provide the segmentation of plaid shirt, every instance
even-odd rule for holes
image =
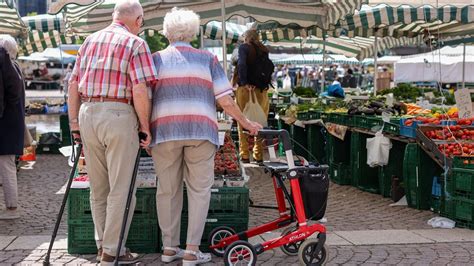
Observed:
[[[77,81],[79,86],[79,93],[84,97],[98,97],[111,98],[132,99],[133,94],[132,89],[134,85],[145,82],[151,82],[157,80],[157,73],[148,46],[145,41],[129,32],[126,26],[116,21],[106,28],[89,36],[85,41],[79,50],[75,66],[71,75],[70,81]]]

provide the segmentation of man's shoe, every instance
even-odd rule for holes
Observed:
[[[11,220],[20,218],[20,217],[19,213],[17,209],[13,210],[6,209],[6,210],[1,213],[0,214],[0,220]]]
[[[98,263],[101,261],[102,253],[103,253],[103,249],[101,248],[99,248],[97,254],[96,259]]]
[[[209,262],[212,260],[212,257],[210,253],[203,253],[200,251],[185,250],[184,252],[185,254],[194,256],[196,258],[193,260],[187,259],[183,259],[183,266],[192,266],[201,264]]]
[[[163,254],[161,257],[161,261],[165,263],[169,263],[174,261],[178,259],[182,259],[184,256],[184,250],[183,250],[179,248],[165,247],[164,250],[166,250],[174,252],[174,255],[167,255]]]
[[[125,254],[119,257],[118,260],[118,264],[121,265],[134,264],[138,262],[138,255],[133,253],[132,253],[127,249]],[[115,257],[103,252],[102,254],[101,261],[101,265],[113,265],[115,261]]]

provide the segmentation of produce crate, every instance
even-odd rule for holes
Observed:
[[[375,116],[369,117],[371,116],[367,117],[367,128],[373,131],[378,131],[383,128],[381,127],[385,124],[384,123],[381,117]]]
[[[453,168],[459,168],[470,169],[474,169],[474,157],[454,157],[453,160],[453,165],[452,163]]]
[[[350,165],[343,163],[332,163],[331,165],[330,163],[329,173],[331,180],[335,183],[341,185],[350,185],[352,184],[352,180],[351,171]]]
[[[406,127],[405,122],[407,119],[403,118],[404,119],[400,119],[400,135],[403,136],[411,138],[416,138],[417,136],[416,130],[418,125],[418,122],[414,121],[412,125],[413,126],[407,126]]]
[[[308,135],[308,149],[311,155],[307,158],[312,161],[312,160],[316,159],[319,163],[323,164],[327,164],[326,149],[326,131],[324,127],[317,125],[313,124],[311,125],[307,125]]]
[[[347,125],[348,118],[348,115],[344,113],[328,113],[327,116],[327,118],[325,122],[328,122],[341,125]]]
[[[400,119],[397,119],[395,118],[390,120],[390,123],[384,123],[383,133],[384,132],[394,135],[400,135]]]
[[[248,230],[248,217],[246,218],[222,219],[207,219],[204,231],[201,240],[200,250],[205,252],[209,252],[209,234],[213,229],[221,226],[225,226],[233,228],[237,233],[242,232]],[[187,216],[183,215],[181,221],[181,230],[180,237],[181,247],[184,248],[186,247],[186,241],[188,220]]]
[[[417,139],[419,143],[423,148],[431,153],[438,161],[440,165],[445,165],[446,163],[448,167],[451,167],[452,163],[452,159],[451,158],[446,156],[439,150],[437,144],[439,143],[436,143],[425,135],[425,132],[433,130],[441,129],[442,127],[437,126],[423,125],[419,125],[417,129],[416,128],[416,133]],[[444,143],[447,141],[441,141]]]
[[[90,189],[76,189],[72,188],[70,192],[68,199],[68,220],[92,221],[92,218],[90,204]],[[136,206],[134,212],[134,217],[139,220],[157,220],[156,205],[156,188],[138,188],[136,194]]]
[[[402,159],[404,155],[406,144],[402,142],[394,141],[392,139],[392,147],[389,154],[389,163],[385,166],[379,167],[379,175],[378,173],[379,181],[379,186],[380,194],[385,197],[390,197],[391,195],[392,176],[396,176],[402,180],[403,180],[403,160]]]
[[[351,153],[350,151],[351,172],[353,180],[353,185],[364,191],[375,193],[379,193],[378,168],[371,168],[367,163],[367,156],[366,141],[369,136],[364,134],[358,133],[353,132],[351,138]]]
[[[453,168],[450,173],[446,180],[446,188],[448,193],[453,196],[474,200],[474,169],[469,169]]]
[[[354,115],[353,118],[353,126],[356,127],[361,128],[368,129],[369,127],[368,117],[364,115]]]
[[[69,123],[68,114],[62,114],[59,116],[60,126],[60,133],[61,143],[63,146],[67,146],[71,145],[71,140]]]
[[[309,120],[310,115],[308,111],[303,111],[305,112],[298,112],[297,115],[297,119],[302,121],[306,121]]]
[[[309,113],[309,119],[312,120],[321,119],[321,112],[323,111],[317,111],[319,110],[314,111],[310,110]]]
[[[415,208],[428,210],[430,207],[432,187],[433,176],[441,176],[442,170],[416,143],[409,143],[406,147],[403,165],[403,174],[406,196],[407,196],[408,206]]]
[[[159,228],[157,219],[142,220],[134,216],[129,231],[126,246],[128,248],[133,252],[138,253],[157,253],[161,250]],[[73,254],[93,254],[97,253],[97,249],[94,234],[94,225],[92,220],[71,220],[68,216],[68,253]]]
[[[228,219],[230,220],[240,218],[249,218],[249,189],[245,187],[223,187],[221,188],[211,188],[211,197],[209,209],[207,219]],[[186,190],[185,189],[184,197],[183,212],[184,217],[188,215],[188,203]]]
[[[340,139],[333,136],[329,133],[327,133],[327,138],[326,147],[328,162],[329,164],[334,163],[340,163],[342,162],[349,163],[351,159],[350,155],[351,149],[350,140],[351,142],[351,132],[347,130],[344,141],[340,140]]]
[[[455,197],[448,198],[444,197],[441,200],[441,215],[445,217],[449,218],[455,221],[457,227],[461,227],[465,228],[474,229],[474,201]]]
[[[308,147],[308,133],[306,129],[295,125],[292,125],[290,135],[291,133],[293,152],[294,154],[302,156],[306,158],[308,158],[308,150],[305,148]]]

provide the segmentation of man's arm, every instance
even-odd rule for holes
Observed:
[[[225,112],[231,116],[244,128],[248,130],[251,135],[257,135],[259,130],[263,128],[261,125],[255,122],[251,121],[246,118],[230,95],[226,95],[217,99],[218,104],[223,108]]]
[[[134,107],[138,117],[139,123],[139,131],[145,133],[148,137],[146,139],[141,141],[141,146],[146,147],[150,145],[151,141],[151,135],[149,123],[150,123],[151,105],[151,100],[149,97],[148,88],[145,83],[140,83],[133,86],[133,101]]]
[[[74,81],[70,81],[68,95],[68,112],[70,127],[71,131],[79,131],[79,129],[78,116],[81,103],[80,96],[78,89],[78,84],[77,80],[72,80]],[[80,136],[76,134],[72,134],[74,139],[80,138]]]

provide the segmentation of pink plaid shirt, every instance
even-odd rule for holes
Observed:
[[[126,26],[118,22],[114,22],[108,27],[89,36],[82,45],[79,50],[75,66],[71,75],[70,81],[77,81],[79,86],[79,93],[84,97],[100,97],[109,98],[132,99],[133,95],[132,89],[134,85],[145,82],[151,82],[157,80],[157,74],[149,48],[145,41],[129,32]]]

